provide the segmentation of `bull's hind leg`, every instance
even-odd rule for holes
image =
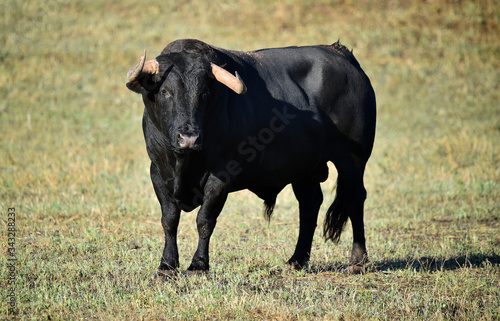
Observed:
[[[299,235],[294,254],[288,262],[294,269],[302,269],[309,261],[314,233],[317,223],[318,212],[323,200],[323,196],[319,182],[311,178],[307,178],[298,182],[292,183],[294,193],[299,203],[300,226],[299,231]]]
[[[337,189],[335,200],[328,210],[326,215],[324,231],[326,239],[330,239],[335,242],[339,240],[344,226],[348,218],[350,218],[353,232],[353,245],[348,270],[349,273],[358,273],[362,271],[364,266],[368,261],[365,239],[364,226],[364,202],[366,198],[366,191],[364,187],[363,178],[364,170],[366,162],[356,157],[345,157],[334,162],[338,172]]]
[[[368,257],[366,249],[366,244],[364,228],[364,202],[366,198],[366,191],[364,187],[362,174],[355,179],[356,180],[343,182],[346,187],[346,192],[351,193],[352,197],[346,205],[346,209],[349,215],[351,222],[353,234],[353,242],[350,261],[348,268],[348,273],[360,273],[363,269],[365,264],[368,263]]]

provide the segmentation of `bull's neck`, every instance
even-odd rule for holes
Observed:
[[[183,194],[190,192],[190,190],[194,188],[193,183],[193,177],[197,175],[194,172],[195,168],[192,166],[194,155],[191,154],[194,152],[186,152],[184,153],[175,154],[175,159],[172,165],[174,172],[173,179],[174,177],[174,186],[173,195],[175,199],[181,199]]]
[[[181,196],[182,192],[183,184],[182,185],[184,174],[184,164],[189,163],[185,154],[174,154],[175,156],[173,159],[172,165],[174,172],[173,179],[174,177],[174,188],[173,195],[175,199],[179,199]]]

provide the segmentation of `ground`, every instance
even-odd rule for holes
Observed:
[[[500,318],[500,222],[499,218],[500,120],[500,8],[491,1],[333,1],[217,1],[203,2],[153,1],[147,4],[129,0],[114,2],[52,0],[29,2],[7,0],[2,3],[0,66],[0,179],[1,316],[7,315],[12,301],[20,319],[206,319],[248,320],[457,319],[492,320]],[[341,43],[350,48],[372,81],[377,96],[378,122],[374,151],[366,171],[366,235],[371,264],[364,275],[345,275],[352,235],[348,225],[338,245],[324,241],[318,227],[309,268],[299,272],[286,270],[284,262],[291,256],[298,232],[298,207],[289,188],[280,193],[271,223],[264,220],[261,201],[249,192],[232,193],[220,217],[211,245],[212,272],[206,277],[191,277],[162,282],[152,279],[163,247],[160,212],[149,178],[149,165],[141,130],[142,104],[140,97],[126,89],[126,74],[145,48],[152,58],[170,41],[180,38],[196,38],[227,49],[248,50],[278,46]],[[196,245],[195,213],[183,213],[179,231],[181,270],[187,269]],[[334,197],[335,171],[331,167],[331,178],[322,185],[325,196],[319,223]]]

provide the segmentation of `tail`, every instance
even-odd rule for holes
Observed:
[[[330,240],[338,244],[340,237],[349,217],[349,215],[346,206],[346,195],[344,195],[344,187],[340,180],[337,179],[337,188],[336,195],[334,201],[327,211],[324,223],[324,236],[326,240]]]
[[[264,216],[267,221],[270,222],[271,217],[275,206],[277,195],[271,195],[264,200]]]

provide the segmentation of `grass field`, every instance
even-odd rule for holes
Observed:
[[[426,0],[418,1],[268,0],[208,1],[102,1],[64,0],[24,1],[4,0],[0,5],[0,209],[1,244],[0,319],[7,317],[12,299],[21,319],[214,320],[359,320],[373,319],[500,320],[500,6],[494,1]],[[279,46],[334,43],[338,38],[351,49],[374,84],[378,105],[377,135],[373,154],[367,169],[366,234],[371,264],[364,275],[345,275],[352,238],[349,226],[338,245],[323,241],[320,227],[315,238],[310,268],[296,273],[285,270],[284,263],[292,254],[298,233],[298,208],[290,188],[281,193],[270,225],[263,218],[261,200],[247,192],[232,193],[220,217],[211,244],[211,271],[208,277],[181,278],[164,283],[151,279],[159,262],[163,241],[159,207],[149,179],[149,164],[141,131],[142,99],[125,88],[127,70],[133,66],[145,47],[153,58],[168,42],[180,38],[197,38],[220,47],[242,50]],[[195,212],[183,214],[179,231],[181,269],[186,270],[196,246]],[[320,216],[320,225],[334,197],[335,170],[323,187],[325,199]],[[12,219],[15,212],[15,240],[7,236]],[[15,248],[16,261],[10,261],[10,248]]]

